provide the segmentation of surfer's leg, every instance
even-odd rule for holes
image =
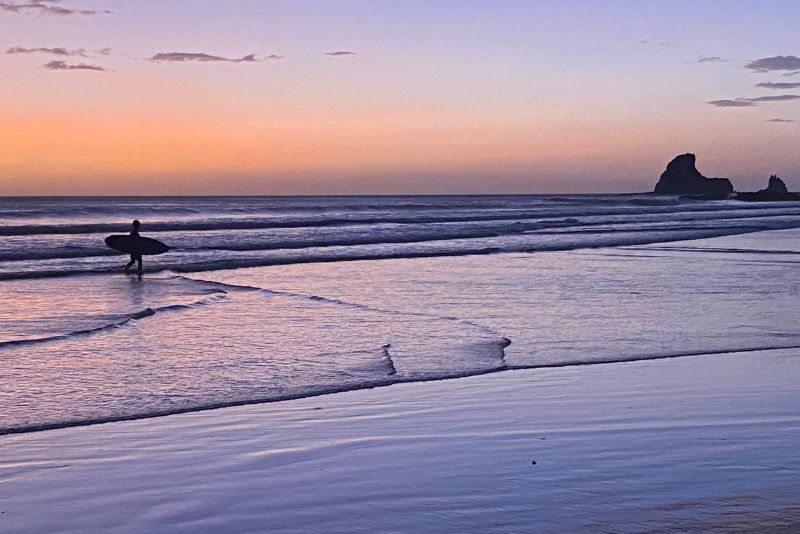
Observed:
[[[137,257],[136,260],[138,264],[138,269],[137,271],[140,276],[143,272],[143,266],[142,257],[141,255]]]
[[[130,257],[130,261],[124,266],[124,270],[127,271],[131,268],[136,260],[136,259],[132,254]]]

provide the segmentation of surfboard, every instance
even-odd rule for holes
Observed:
[[[105,242],[108,247],[119,252],[129,254],[156,255],[167,252],[170,248],[162,242],[157,240],[145,237],[140,237],[136,238],[129,235],[119,234],[121,235],[112,235],[105,238]]]

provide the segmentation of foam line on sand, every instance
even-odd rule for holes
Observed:
[[[0,437],[0,523],[7,532],[277,532],[464,532],[729,531],[743,523],[753,530],[800,527],[800,433],[799,350],[781,350],[622,363],[617,365],[522,370],[433,383],[415,383],[270,404],[246,406],[146,420]]]

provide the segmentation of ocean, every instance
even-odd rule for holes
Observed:
[[[800,202],[754,203],[691,200],[643,195],[544,195],[536,196],[328,197],[0,198],[0,433],[12,433],[302,397],[346,390],[526,368],[577,365],[800,346],[800,277]],[[127,233],[134,218],[142,221],[141,234],[166,242],[173,250],[161,256],[146,257],[142,279],[121,272],[128,258],[105,247],[103,237],[113,233]]]

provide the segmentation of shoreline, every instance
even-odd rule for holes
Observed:
[[[450,376],[389,379],[378,383],[349,385],[340,387],[333,386],[323,391],[292,394],[278,398],[254,399],[221,403],[207,406],[194,407],[144,415],[123,416],[104,419],[49,424],[27,427],[0,430],[0,437],[37,433],[55,430],[88,427],[115,423],[154,419],[180,415],[256,405],[271,404],[333,395],[355,391],[379,389],[406,384],[440,382],[509,372],[591,366],[600,366],[706,356],[728,355],[785,350],[800,350],[800,345],[759,347],[712,351],[697,351],[660,355],[646,355],[614,360],[600,361],[569,361],[557,363],[545,363],[537,365],[508,365],[502,368],[468,371]]]
[[[0,437],[4,455],[0,475],[0,513],[12,532],[114,530],[207,532],[269,530],[292,532],[324,529],[332,532],[385,530],[570,532],[648,530],[679,531],[673,525],[712,527],[709,516],[721,511],[719,502],[741,500],[733,509],[753,517],[781,506],[798,506],[800,460],[794,453],[800,434],[796,382],[800,375],[800,351],[793,349],[599,365],[525,370],[429,383],[403,383],[394,388],[358,390],[275,403],[243,406],[163,417]],[[800,517],[790,516],[791,525],[800,525]]]

